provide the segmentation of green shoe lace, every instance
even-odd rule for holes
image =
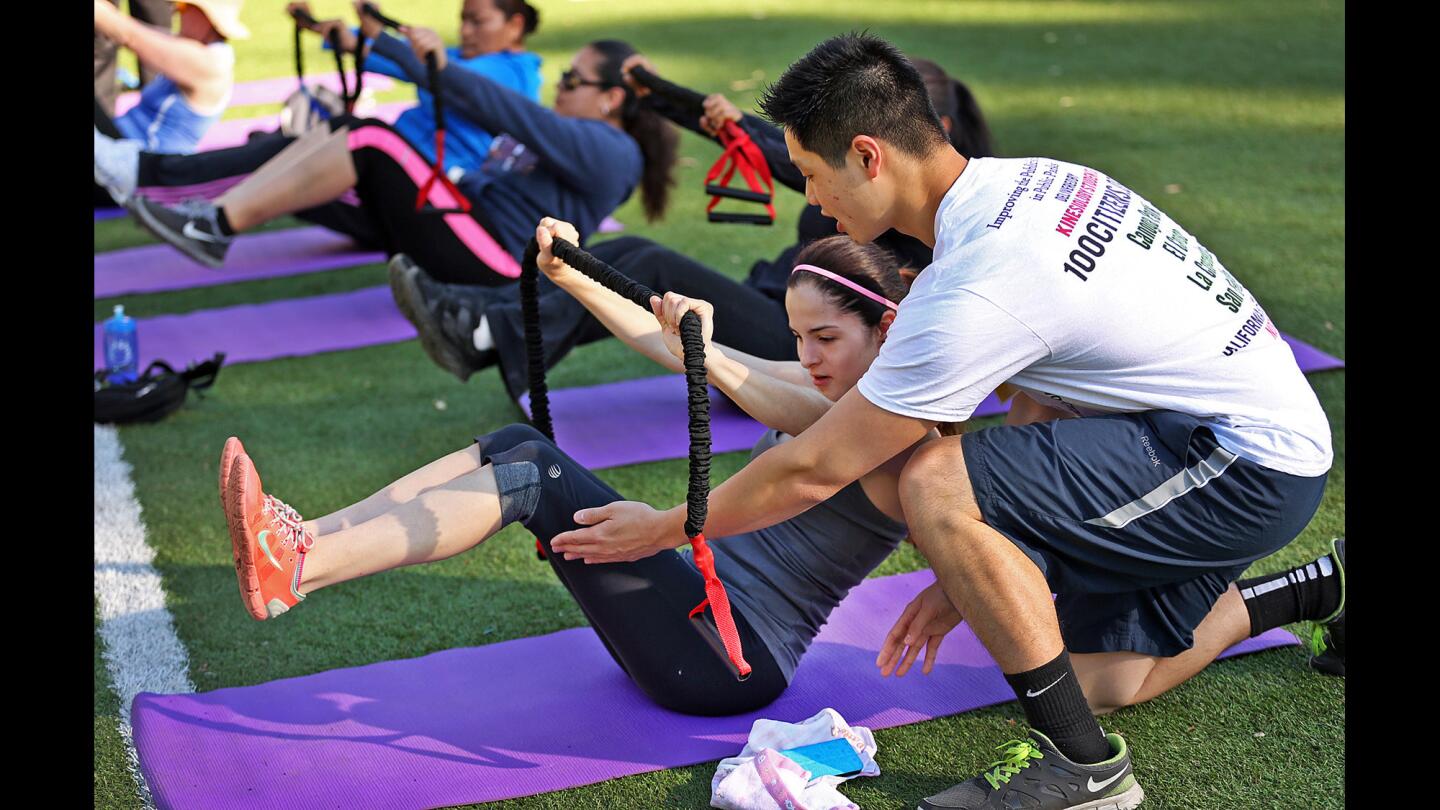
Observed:
[[[1320,624],[1314,624],[1309,641],[1309,645],[1313,656],[1318,656],[1324,653],[1328,647],[1325,641],[1326,634],[1324,625]]]
[[[1001,784],[1008,783],[1009,779],[1023,769],[1030,767],[1030,759],[1044,759],[1042,751],[1032,740],[1012,740],[996,747],[1004,750],[1004,759],[991,763],[991,770],[982,775],[994,790],[999,790]]]

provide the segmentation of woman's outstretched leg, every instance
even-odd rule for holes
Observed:
[[[272,163],[228,190],[214,202],[194,200],[172,208],[138,196],[130,200],[129,207],[146,229],[200,263],[216,268],[221,266],[236,233],[250,229],[280,216],[312,208],[334,200],[357,183],[357,173],[348,143],[348,130],[343,127],[332,133],[318,132],[313,139],[300,140],[286,148]]]
[[[222,496],[242,598],[254,619],[265,619],[284,613],[315,589],[393,568],[444,559],[474,547],[501,527],[501,508],[495,478],[490,467],[469,464],[465,451],[448,456],[403,479],[358,505],[373,511],[393,496],[414,492],[409,498],[357,525],[343,526],[344,519],[332,521],[336,529],[323,532],[321,521],[304,521],[294,509],[265,492],[252,459],[240,449],[230,462],[230,472]],[[436,479],[452,472],[454,476],[442,482]],[[351,508],[351,519],[362,512]]]

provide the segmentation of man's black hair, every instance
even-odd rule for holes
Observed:
[[[948,141],[920,74],[906,56],[888,42],[867,33],[853,33],[827,39],[789,67],[781,77],[767,89],[759,104],[764,115],[777,125],[787,128],[805,149],[817,154],[834,168],[842,167],[854,136],[862,134],[881,139],[914,156],[922,157]]]

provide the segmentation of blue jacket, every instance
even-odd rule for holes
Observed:
[[[574,224],[583,240],[596,231],[601,221],[628,198],[641,179],[644,161],[638,144],[630,135],[601,121],[562,116],[515,91],[450,63],[439,74],[445,108],[503,135],[496,138],[488,158],[478,171],[470,171],[457,183],[461,191],[479,206],[493,236],[519,260],[540,219],[549,215]],[[382,33],[373,50],[392,59],[416,82],[425,82],[426,68],[403,41]]]

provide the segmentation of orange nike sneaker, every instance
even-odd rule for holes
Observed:
[[[313,535],[304,529],[300,515],[285,503],[263,492],[259,476],[250,457],[242,452],[234,460],[226,494],[226,509],[242,598],[251,616],[260,621],[280,615],[305,598],[299,592],[305,553],[314,545]]]

